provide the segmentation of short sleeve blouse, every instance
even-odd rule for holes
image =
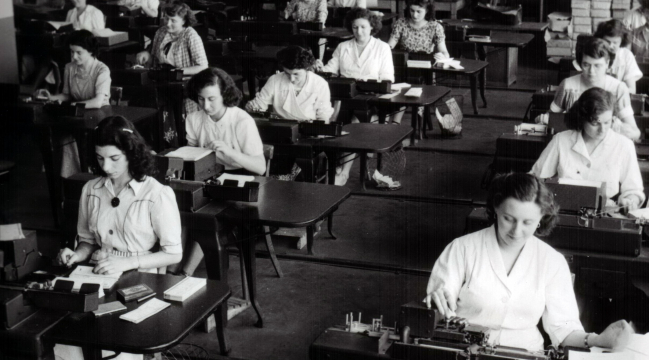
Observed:
[[[102,106],[109,105],[111,80],[110,73],[110,69],[104,64],[96,59],[93,60],[87,71],[82,71],[79,66],[72,62],[65,65],[63,84],[64,83],[63,93],[70,95],[74,101],[86,101],[94,98],[99,94],[104,94]]]
[[[399,49],[411,52],[419,52],[432,53],[437,45],[445,42],[445,34],[442,25],[435,21],[430,21],[423,27],[419,29],[414,29],[407,18],[399,18],[394,24],[390,40],[397,41]]]

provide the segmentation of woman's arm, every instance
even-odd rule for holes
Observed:
[[[192,66],[182,68],[184,74],[189,75],[193,75],[207,68],[208,66],[208,62],[205,51],[202,39],[200,37],[192,28],[188,39],[188,49],[190,53],[190,57],[192,60]]]
[[[72,103],[73,105],[75,104],[82,103],[86,104],[85,108],[88,109],[92,109],[99,108],[103,106],[106,95],[102,93],[98,93],[94,98],[87,100],[81,101],[77,101]]]
[[[388,43],[391,49],[394,49],[396,45],[397,45],[401,35],[402,29],[405,23],[405,19],[400,18],[395,21]]]
[[[158,16],[159,1],[157,0],[149,0],[143,2],[141,8],[144,13],[148,16],[150,17],[154,17],[154,18]]]
[[[330,91],[327,83],[323,80],[324,85],[319,89],[315,89],[318,94],[316,101],[314,105],[316,114],[316,120],[322,120],[329,123],[332,116],[334,112],[334,110],[331,104]]]
[[[266,169],[265,159],[263,154],[254,156],[245,154],[243,152],[239,152],[233,149],[222,141],[218,140],[211,143],[209,147],[216,151],[217,157],[226,157],[226,162],[238,164],[242,168],[259,175],[263,175],[265,173]]]
[[[567,336],[561,344],[564,347],[568,346],[579,347],[597,347],[620,350],[626,348],[627,345],[634,331],[631,325],[624,320],[620,320],[611,324],[600,334],[591,333],[587,335],[588,334],[584,331],[575,330]]]
[[[390,50],[386,48],[380,56],[381,58],[380,60],[379,81],[387,80],[395,83],[395,78],[393,61],[392,54]]]
[[[103,29],[105,28],[105,24],[104,15],[101,11],[97,9],[94,14],[92,21],[93,29]]]
[[[55,101],[59,101],[63,102],[70,101],[70,97],[71,98],[69,94],[62,93],[60,94],[54,95],[50,95],[49,98],[49,100]]]
[[[245,110],[251,112],[262,112],[267,110],[269,105],[271,105],[273,102],[275,94],[275,83],[282,75],[272,75],[260,91],[256,94],[255,98],[249,101],[245,106]]]
[[[628,79],[627,79],[623,81],[627,86],[631,94],[635,94],[636,92],[636,80]]]
[[[424,301],[430,309],[433,302],[440,313],[446,317],[454,316],[457,309],[457,301],[461,288],[466,276],[465,270],[466,250],[463,244],[456,239],[447,246],[435,263],[430,276],[426,291],[427,295]]]
[[[619,179],[620,185],[620,196],[618,200],[618,205],[627,207],[623,212],[624,214],[629,210],[633,210],[639,208],[643,203],[645,198],[643,181],[639,167],[635,146],[631,143],[628,142],[621,153],[616,158],[620,160],[617,162],[620,166],[619,171],[621,178]]]
[[[295,8],[296,7],[299,0],[291,0],[285,9],[285,19],[289,19],[293,13]]]
[[[450,58],[447,48],[444,41],[442,41],[436,45],[435,54],[435,59],[440,60],[448,58]],[[442,56],[444,57],[440,57],[440,55]]]
[[[341,47],[343,46],[343,42],[337,46],[332,55],[332,57],[325,66],[322,67],[321,72],[327,72],[335,74],[339,74],[340,68],[339,66],[340,64]],[[321,60],[316,60],[319,61]]]
[[[328,14],[327,1],[325,0],[316,0],[320,2],[318,2],[318,6],[316,12],[316,17],[315,21],[325,24]]]

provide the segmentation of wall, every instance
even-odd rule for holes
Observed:
[[[6,0],[0,0],[0,34],[3,34],[0,37],[0,83],[19,84],[18,71],[18,62],[17,55],[15,31],[13,13],[13,6],[12,1]]]

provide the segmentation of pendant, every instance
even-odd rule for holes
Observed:
[[[120,202],[119,198],[118,197],[114,197],[111,201],[111,206],[115,208],[115,207],[119,206]]]

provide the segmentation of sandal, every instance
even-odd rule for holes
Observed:
[[[377,190],[384,191],[396,191],[402,189],[402,186],[399,181],[394,181],[392,186],[390,186],[384,183],[378,184],[376,187]]]

